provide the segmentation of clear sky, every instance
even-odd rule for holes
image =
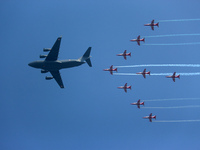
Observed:
[[[185,19],[200,19],[199,12],[200,1],[194,0],[187,1],[177,0],[164,1],[156,0],[151,1],[147,0],[138,1],[134,0],[103,0],[99,1],[89,0],[59,1],[49,0],[22,0],[18,1],[9,0],[0,2],[0,37],[1,63],[0,106],[0,150],[64,150],[68,149],[79,150],[117,150],[148,149],[156,150],[181,149],[199,149],[200,127],[200,122],[168,123],[150,122],[141,117],[151,114],[157,115],[157,120],[193,120],[200,119],[200,108],[160,109],[139,109],[129,104],[139,99],[144,100],[163,99],[188,98],[188,100],[178,101],[158,101],[146,102],[144,107],[160,107],[200,105],[200,100],[193,100],[189,98],[199,98],[199,84],[200,76],[183,76],[174,83],[171,79],[167,79],[163,76],[149,76],[145,79],[141,76],[112,76],[107,72],[101,71],[110,66],[148,64],[199,64],[200,45],[161,46],[145,45],[142,41],[140,46],[128,40],[139,36],[143,37],[147,36],[173,34],[200,34],[200,21],[160,22],[159,28],[155,27],[155,31],[143,25],[155,18],[155,22],[162,20]],[[92,49],[92,69],[86,64],[79,67],[60,70],[65,89],[61,89],[54,80],[46,81],[44,76],[50,76],[50,73],[41,74],[39,69],[35,69],[28,66],[29,61],[39,60],[39,55],[44,53],[42,48],[51,48],[59,36],[62,36],[59,59],[69,59],[80,58],[90,45]],[[200,36],[185,36],[154,38],[146,38],[146,44],[156,44],[200,42]],[[199,72],[200,68],[184,67],[145,67],[153,73],[165,73],[182,72],[186,73]],[[118,73],[133,73],[142,71],[144,67],[137,68],[118,68]],[[125,49],[133,55],[126,60],[117,56],[118,53],[122,53]],[[116,88],[127,83],[133,87],[127,93]]]

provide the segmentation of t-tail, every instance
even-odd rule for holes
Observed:
[[[91,57],[90,54],[91,51],[91,47],[89,47],[82,57],[79,58],[81,62],[82,62],[86,61],[89,66],[92,67],[91,61],[90,58]]]

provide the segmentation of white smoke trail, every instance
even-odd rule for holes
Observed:
[[[182,76],[191,76],[200,75],[200,72],[197,72],[193,73],[176,73],[179,74]],[[150,76],[166,76],[171,75],[174,73],[151,73]],[[117,75],[132,76],[139,75],[141,74],[131,73],[113,73],[113,75]]]
[[[155,46],[174,46],[187,45],[199,45],[200,43],[200,42],[193,42],[191,43],[173,43],[159,44],[144,44],[142,45]]]
[[[167,20],[160,20],[157,22],[172,22],[185,21],[200,21],[200,19],[196,18],[198,19],[181,19]]]
[[[200,67],[200,64],[143,64],[141,65],[134,65],[120,66],[116,66],[114,67],[121,68],[136,67]]]
[[[146,38],[150,38],[163,37],[169,37],[182,36],[199,36],[200,34],[200,33],[196,33],[198,34],[173,34],[163,35],[159,35],[147,36],[143,36]]]
[[[172,98],[170,99],[156,99],[146,100],[142,100],[146,102],[155,101],[177,101],[190,100],[200,100],[200,98]]]
[[[142,107],[140,108],[147,109],[173,109],[186,108],[199,108],[200,106],[200,105],[189,105],[187,106],[178,106],[164,107]]]
[[[198,120],[164,120],[152,121],[155,122],[173,122],[175,123],[178,122],[176,123],[181,122],[200,122],[200,120],[196,119]]]

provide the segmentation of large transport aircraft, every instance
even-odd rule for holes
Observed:
[[[154,20],[152,20],[151,23],[147,24],[144,24],[144,26],[151,26],[151,29],[154,30],[154,26],[155,26],[159,27],[159,23],[154,23]]]
[[[43,51],[45,52],[49,52],[49,54],[47,55],[40,55],[40,58],[45,58],[45,60],[40,60],[34,61],[28,64],[30,67],[41,69],[41,73],[45,73],[50,72],[52,76],[50,77],[46,76],[46,80],[50,80],[54,78],[58,84],[59,84],[60,88],[64,88],[64,87],[61,76],[59,70],[66,68],[69,68],[79,66],[85,63],[86,62],[91,68],[92,66],[90,58],[91,47],[90,46],[84,54],[84,55],[77,59],[71,60],[73,59],[65,60],[57,60],[58,58],[59,51],[61,40],[62,37],[58,37],[56,41],[51,49],[47,48],[44,48]]]
[[[140,105],[143,105],[144,107],[144,102],[140,102],[140,98],[137,102],[133,103],[130,104],[133,105],[137,105],[137,106],[140,110]]]
[[[149,120],[151,123],[153,118],[156,119],[156,115],[152,116],[152,112],[149,116],[142,117],[145,119],[149,119]]]
[[[145,38],[140,39],[140,35],[136,38],[138,39],[132,39],[129,41],[135,42],[135,40],[140,47],[140,41],[141,41],[145,42]]]
[[[176,75],[176,72],[174,72],[172,76],[166,76],[166,78],[172,78],[175,83],[175,78],[179,78],[180,80],[180,75]]]

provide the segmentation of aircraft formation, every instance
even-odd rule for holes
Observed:
[[[132,39],[129,41],[133,42],[137,42],[137,46],[138,44],[140,47],[140,43],[141,41],[145,42],[145,38],[141,38],[140,35],[135,39]],[[159,27],[159,23],[160,22],[156,23],[155,24],[153,19],[151,22],[152,23],[144,24],[144,26],[150,26],[153,31],[155,26]],[[142,72],[137,72],[136,74],[140,75],[141,74],[145,79],[146,77],[146,75],[150,75],[150,71],[146,71],[146,67]],[[127,56],[131,56],[131,53],[127,53],[127,51],[126,49],[123,53],[119,54],[116,55],[119,56],[123,56],[125,60],[127,60]],[[111,75],[113,75],[113,71],[116,71],[117,73],[117,68],[113,68],[113,65],[111,65],[110,68],[106,69],[103,69],[103,71],[109,71]],[[131,91],[131,86],[128,86],[126,82],[124,86],[120,86],[116,88],[120,89],[124,89],[124,90],[127,94],[127,89],[130,89]],[[141,104],[142,105],[144,106],[144,102],[141,102],[140,98],[137,102],[131,103],[131,105],[137,105],[137,108],[141,109],[140,108]],[[174,72],[173,75],[167,76],[165,77],[168,78],[172,78],[172,79],[175,83],[175,78],[179,78],[180,80],[180,75],[176,75],[176,72]],[[150,122],[152,122],[152,119],[156,119],[156,115],[153,116],[151,112],[148,116],[142,117],[145,119],[149,119]]]

